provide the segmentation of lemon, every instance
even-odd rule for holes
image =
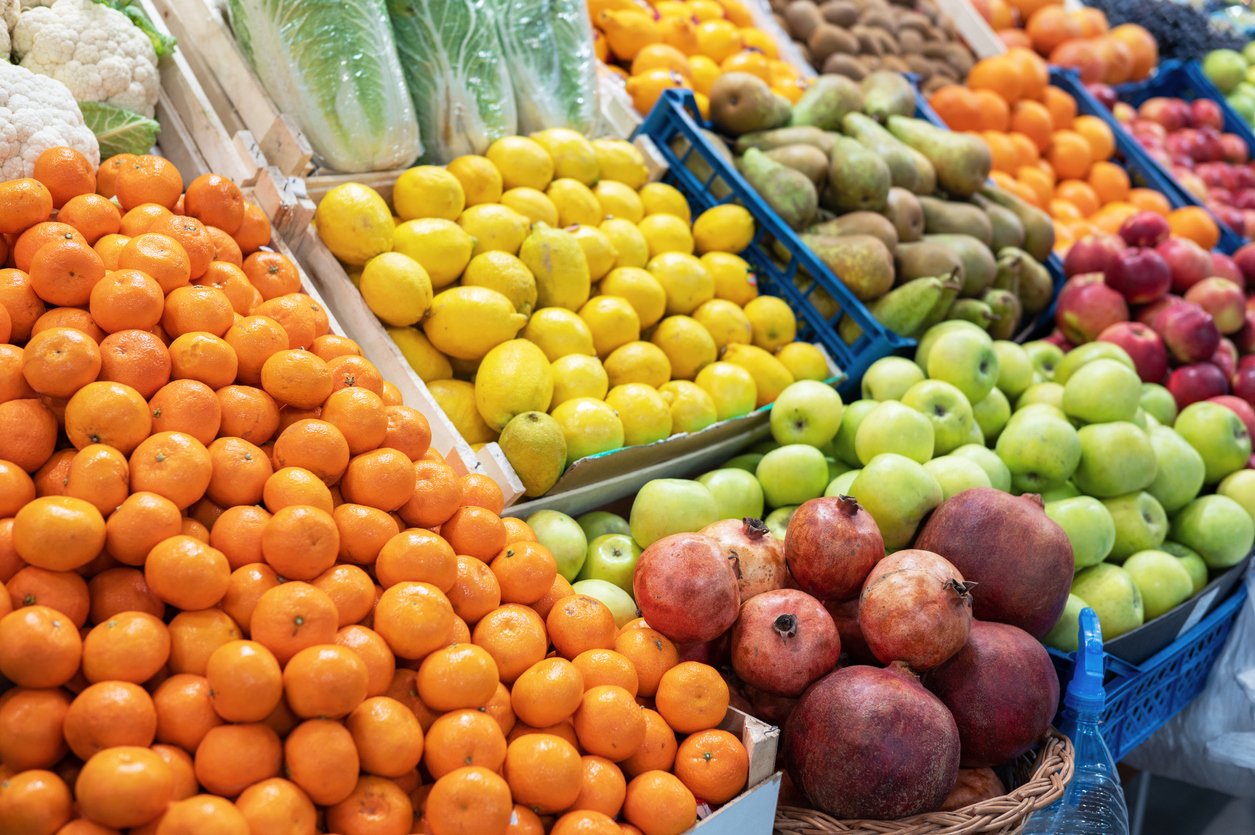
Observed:
[[[465,205],[469,206],[500,202],[503,189],[503,180],[500,172],[486,157],[478,155],[465,155],[448,162],[447,169],[461,184],[465,197]]]
[[[598,159],[602,181],[612,181],[621,183],[635,190],[644,185],[648,179],[648,172],[643,155],[632,143],[622,139],[596,139],[591,142]]]
[[[568,454],[562,427],[550,416],[541,412],[535,411],[518,414],[507,426],[498,439],[501,449],[523,484],[526,497],[536,497],[542,495],[554,485],[565,468]]]
[[[481,287],[454,287],[437,294],[423,323],[424,332],[435,347],[449,357],[467,360],[479,360],[498,344],[514,338],[516,334],[527,322],[527,317],[517,313],[509,299],[501,293]]]
[[[703,22],[709,20],[720,20],[724,18],[725,14],[722,5],[711,0],[689,0],[686,5],[690,12],[698,21]]]
[[[615,296],[627,300],[637,314],[641,328],[651,327],[659,321],[666,311],[666,294],[661,284],[647,270],[631,267],[620,267],[613,270],[601,282],[599,286],[600,292],[607,296]]]
[[[554,179],[546,191],[546,196],[552,201],[558,212],[560,226],[564,227],[580,224],[596,226],[602,219],[601,207],[596,197],[590,189],[580,181],[570,178]]]
[[[693,382],[679,380],[666,383],[659,390],[659,394],[668,405],[672,416],[672,435],[695,432],[705,428],[717,421],[717,410],[714,402],[707,393]]]
[[[554,162],[554,177],[559,178],[572,178],[588,186],[594,185],[600,179],[600,164],[595,150],[587,138],[578,132],[564,128],[553,128],[531,134],[531,138],[546,150]]]
[[[702,119],[706,121],[710,121],[710,101],[708,96],[701,93],[695,92],[693,95]]]
[[[369,261],[363,269],[360,285],[361,294],[372,312],[387,324],[395,326],[408,326],[419,322],[432,304],[432,283],[427,273],[421,265],[409,256],[394,251],[377,256]]]
[[[587,324],[592,333],[594,346],[599,357],[604,358],[620,346],[640,340],[640,320],[635,310],[625,298],[605,295],[590,299],[579,311],[579,315]]]
[[[662,320],[653,332],[650,341],[664,352],[669,360],[673,379],[693,380],[701,368],[715,361],[718,356],[718,350],[712,337],[697,321],[685,315],[675,315]]]
[[[756,406],[761,407],[773,402],[783,390],[794,382],[794,378],[787,368],[768,352],[756,346],[733,343],[727,347],[723,356],[724,361],[740,366],[750,373],[754,380],[757,391]]]
[[[608,236],[603,233],[599,228],[593,226],[579,225],[571,231],[584,252],[588,264],[591,281],[598,281],[614,267],[617,253]]]
[[[467,444],[485,443],[495,441],[499,435],[485,423],[476,406],[474,385],[465,381],[448,379],[432,381],[427,387],[432,396]]]
[[[665,353],[657,346],[648,342],[633,342],[616,349],[603,361],[610,385],[615,386],[636,382],[659,388],[671,379],[672,374],[670,361]]]
[[[757,277],[748,262],[736,255],[724,252],[709,252],[699,258],[714,280],[715,296],[720,299],[725,299],[743,307],[758,296]]]
[[[475,388],[476,405],[485,421],[490,427],[501,430],[518,414],[531,411],[547,412],[553,395],[554,381],[550,363],[540,348],[525,339],[513,339],[496,346],[484,357],[476,377]]]
[[[522,186],[544,191],[554,177],[554,160],[539,143],[525,137],[511,136],[496,140],[487,150],[486,156],[501,173],[504,188],[509,189]]]
[[[549,198],[543,192],[527,187],[516,187],[505,192],[500,199],[500,203],[512,209],[521,215],[529,219],[532,223],[543,222],[551,226],[557,226],[559,218],[557,209]]]
[[[691,213],[687,200],[679,190],[672,186],[661,182],[655,182],[644,185],[638,192],[644,208],[646,216],[657,214],[670,214],[680,218],[686,225],[691,223]]]
[[[459,179],[442,167],[428,165],[409,168],[396,181],[393,188],[393,202],[397,215],[403,220],[426,218],[439,218],[454,220],[460,215],[466,206],[465,194]]]
[[[595,357],[576,354],[570,354],[552,363],[554,382],[554,390],[551,408],[568,400],[584,397],[600,400],[604,399],[609,387],[608,375],[600,360]]]
[[[643,204],[635,190],[622,183],[608,180],[603,180],[594,187],[593,192],[599,203],[603,217],[613,217],[627,220],[635,224],[640,222],[644,216]]]
[[[797,328],[796,317],[788,304],[781,299],[773,296],[760,296],[744,306],[744,314],[749,319],[753,333],[753,344],[769,352],[773,352],[787,344],[794,341]]]
[[[644,268],[649,258],[648,244],[636,225],[626,220],[611,218],[602,222],[598,228],[607,236],[616,252],[614,268],[627,267]]]
[[[386,203],[375,190],[358,183],[346,183],[331,189],[319,204],[314,217],[319,238],[337,258],[349,265],[362,266],[373,257],[391,250],[394,227],[391,213]]]
[[[638,228],[648,245],[651,258],[667,253],[677,253],[692,255],[694,248],[694,242],[688,225],[681,219],[669,214],[649,215],[638,224]]]
[[[424,383],[451,378],[453,373],[449,359],[437,350],[420,330],[412,327],[388,327],[387,331],[392,340],[398,347],[410,366]]]
[[[654,387],[638,383],[629,383],[612,388],[606,396],[606,403],[617,412],[623,428],[625,445],[641,445],[663,440],[671,434],[672,418],[669,407]]]
[[[697,253],[702,254],[713,252],[737,253],[749,246],[756,231],[752,215],[743,206],[726,204],[714,207],[702,213],[693,224],[692,232]]]
[[[709,96],[711,88],[716,80],[722,75],[722,71],[718,63],[704,55],[696,55],[688,57],[694,92]]]
[[[450,364],[455,378],[461,380],[472,382],[475,380],[482,358],[472,359],[465,359],[454,357],[449,357]]]
[[[604,402],[587,398],[577,398],[563,403],[553,410],[552,416],[562,429],[566,444],[568,461],[573,463],[585,457],[621,449],[624,444],[624,428],[615,410]]]
[[[801,380],[809,380],[824,381],[833,375],[824,355],[816,346],[803,342],[791,342],[777,351],[775,355],[776,359],[788,369],[796,381]]]
[[[720,299],[712,299],[702,304],[693,314],[693,318],[709,331],[720,351],[730,343],[750,344],[752,340],[751,323],[741,308],[729,301]]]
[[[732,23],[724,19],[712,19],[700,23],[697,28],[699,51],[717,62],[721,62],[740,51],[744,45],[738,28]]]
[[[692,16],[686,4],[677,0],[659,0],[654,3],[654,8],[662,18],[675,17],[689,18]]]
[[[521,314],[529,316],[535,307],[537,292],[535,277],[517,256],[504,252],[492,251],[477,255],[470,260],[462,277],[462,286],[479,286],[494,290],[506,296]]]
[[[518,250],[519,257],[535,276],[538,293],[538,306],[543,307],[562,307],[572,311],[579,309],[589,298],[591,285],[588,261],[578,240],[566,230],[552,228],[538,222]]]
[[[536,311],[521,334],[522,338],[527,339],[539,346],[551,363],[570,354],[596,356],[592,333],[587,324],[574,312],[560,307],[548,307]]]
[[[362,267],[355,267],[347,271],[347,274],[354,287],[360,289],[360,284],[362,271]]]
[[[666,294],[666,314],[690,314],[715,295],[713,281],[700,260],[690,254],[672,252],[655,256],[647,266],[647,270],[659,283]]]
[[[728,362],[714,362],[702,369],[696,376],[695,383],[710,396],[716,408],[717,419],[721,421],[744,416],[756,408],[757,388],[753,378],[746,369]]]
[[[434,218],[405,221],[396,229],[394,235],[393,250],[413,258],[426,270],[433,287],[438,289],[453,283],[460,277],[470,260],[476,242],[462,227],[450,220]]]
[[[526,217],[507,207],[497,204],[480,204],[466,209],[457,219],[457,223],[476,240],[472,255],[488,251],[501,251],[516,255],[529,233],[530,223]]]

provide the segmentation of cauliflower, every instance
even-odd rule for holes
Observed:
[[[11,41],[10,34],[16,25],[21,9],[20,0],[0,0],[0,58],[6,60],[11,50]]]
[[[110,104],[152,118],[158,98],[160,81],[156,53],[149,38],[122,13],[89,0],[56,0],[50,7],[38,6],[23,12],[12,35],[13,51],[21,66],[64,83],[78,101]]]
[[[36,160],[43,151],[56,146],[70,146],[85,155],[93,167],[98,167],[100,162],[99,148],[95,136],[86,126],[77,103],[65,85],[54,79],[36,74],[26,69],[0,61],[0,182],[32,176]]]

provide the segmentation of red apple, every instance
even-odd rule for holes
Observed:
[[[1222,205],[1204,200],[1204,204],[1220,222],[1232,230],[1240,230],[1244,229],[1245,221],[1241,211],[1230,206]]]
[[[1205,98],[1199,98],[1190,103],[1191,119],[1197,127],[1211,127],[1218,131],[1223,130],[1223,113],[1220,106],[1215,101]]]
[[[1174,132],[1170,131],[1164,142],[1165,148],[1173,157],[1183,157],[1195,162],[1206,161],[1205,159],[1199,160],[1201,145],[1199,133],[1193,129],[1185,128]]]
[[[1224,158],[1224,145],[1219,131],[1211,126],[1199,128],[1197,132],[1197,145],[1194,155],[1195,159],[1201,161],[1221,162]]]
[[[1211,315],[1194,303],[1184,301],[1165,308],[1156,317],[1151,326],[1161,337],[1172,356],[1180,363],[1184,364],[1201,362],[1210,358],[1216,352],[1221,335]]]
[[[1188,127],[1193,122],[1189,107],[1183,100],[1163,97],[1153,97],[1142,103],[1138,110],[1139,116],[1157,122],[1170,132],[1175,131]]]
[[[1222,337],[1219,346],[1209,361],[1220,369],[1228,380],[1236,373],[1239,353],[1234,343],[1227,338]]]
[[[1116,255],[1127,247],[1121,236],[1100,233],[1085,236],[1073,243],[1063,261],[1064,275],[1069,278],[1083,273],[1103,273],[1112,262]]]
[[[1241,398],[1249,404],[1255,404],[1255,366],[1249,366],[1239,369],[1233,377],[1233,394]]]
[[[1069,341],[1057,327],[1049,334],[1049,335],[1041,340],[1055,345],[1061,349],[1065,354],[1076,346]]]
[[[1238,415],[1247,428],[1248,433],[1255,433],[1255,411],[1247,401],[1240,396],[1228,395],[1219,395],[1207,399],[1226,407]]]
[[[1140,211],[1127,218],[1120,228],[1119,235],[1129,247],[1154,247],[1168,238],[1171,232],[1167,219],[1161,215],[1150,211]]]
[[[1244,326],[1233,337],[1233,342],[1240,355],[1251,355],[1255,350],[1255,312],[1248,309],[1244,311]]]
[[[1238,362],[1238,372],[1239,372],[1248,368],[1255,368],[1255,355],[1243,355]]]
[[[1255,283],[1255,243],[1248,243],[1239,248],[1233,255],[1232,259],[1239,268],[1246,282]]]
[[[1096,100],[1109,110],[1113,109],[1118,99],[1115,89],[1109,85],[1102,83],[1090,83],[1085,85],[1086,90],[1092,94]]]
[[[1209,275],[1228,279],[1242,288],[1245,283],[1245,276],[1234,260],[1229,256],[1221,252],[1214,251],[1210,254],[1211,262],[1211,270]]]
[[[1255,171],[1252,171],[1248,164],[1232,165],[1233,177],[1236,188],[1242,189],[1255,187]],[[1243,145],[1244,150],[1246,145]]]
[[[1246,163],[1249,157],[1249,150],[1244,140],[1236,134],[1232,133],[1222,133],[1221,140],[1224,146],[1225,156],[1226,161],[1237,164]]]
[[[1153,137],[1161,141],[1166,139],[1169,131],[1161,124],[1153,120],[1144,118],[1136,118],[1130,123],[1129,128],[1130,132],[1135,136],[1140,137],[1142,136]]]
[[[1232,188],[1233,176],[1228,173],[1228,167],[1222,163],[1206,162],[1195,166],[1194,171],[1209,188]]]
[[[1153,323],[1158,314],[1172,305],[1183,301],[1182,297],[1169,293],[1149,304],[1141,307],[1138,311],[1135,320],[1153,328]]]
[[[1129,320],[1129,311],[1125,299],[1119,292],[1099,281],[1093,281],[1075,287],[1065,295],[1061,291],[1056,308],[1056,325],[1070,342],[1078,344],[1095,340],[1100,333],[1112,324]]]
[[[1117,120],[1126,125],[1133,121],[1136,117],[1136,111],[1130,104],[1123,102],[1116,102],[1112,109],[1113,114]]]
[[[1157,246],[1156,250],[1168,265],[1171,272],[1171,285],[1173,290],[1179,293],[1184,291],[1197,282],[1208,276],[1212,267],[1212,263],[1208,252],[1190,239],[1177,237],[1172,237]]]
[[[1248,238],[1255,237],[1255,210],[1249,209],[1242,209],[1244,225],[1243,235]]]
[[[1132,246],[1117,255],[1104,273],[1104,282],[1111,288],[1121,293],[1130,304],[1143,304],[1151,302],[1168,292],[1172,284],[1172,273],[1167,263],[1156,251],[1148,246]],[[1153,213],[1145,212],[1140,214],[1149,215],[1167,224],[1162,217]]]
[[[1225,206],[1231,206],[1234,198],[1231,192],[1227,189],[1223,187],[1208,187],[1207,203]]]
[[[1231,204],[1236,208],[1244,210],[1251,209],[1255,209],[1255,189],[1249,188],[1242,188],[1232,193],[1232,200]]]
[[[1204,279],[1186,291],[1184,298],[1187,303],[1192,302],[1211,315],[1217,327],[1222,334],[1229,334],[1238,332],[1245,323],[1245,297],[1239,285],[1229,279],[1216,276]]]
[[[1228,384],[1220,369],[1208,362],[1201,362],[1176,368],[1169,376],[1166,386],[1175,398],[1179,409],[1183,409],[1190,404],[1226,394],[1228,390]]]
[[[1149,326],[1136,322],[1121,322],[1110,326],[1102,331],[1097,340],[1113,343],[1123,348],[1133,361],[1139,376],[1143,382],[1161,383],[1168,371],[1168,353],[1160,337]]]

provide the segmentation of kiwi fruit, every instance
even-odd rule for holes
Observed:
[[[897,21],[899,34],[901,34],[906,30],[914,30],[921,34],[929,28],[931,24],[928,18],[922,14],[907,11],[898,14]]]
[[[809,46],[805,43],[799,41],[794,43],[806,64],[813,67],[816,64]]]
[[[795,38],[794,37],[791,26],[781,13],[773,12],[772,16],[777,24],[786,34],[791,39]]]
[[[856,55],[861,51],[861,42],[850,32],[831,24],[821,24],[807,42],[816,61],[823,62],[832,54],[841,53]]]
[[[804,41],[809,41],[812,35],[819,26],[823,24],[823,19],[817,6],[810,0],[795,0],[785,9],[785,17],[790,25],[790,30],[795,38]]]
[[[934,73],[932,62],[920,55],[916,54],[906,54],[903,60],[909,71],[917,74],[921,77],[921,81],[926,81],[932,77]]]
[[[949,64],[940,60],[934,60],[931,62],[933,69],[934,77],[940,77],[945,79],[950,83],[956,83],[960,80],[958,72]]]
[[[842,75],[860,82],[869,72],[864,64],[863,60],[852,55],[840,53],[834,53],[827,58],[822,67],[822,73]]]
[[[884,10],[876,9],[870,9],[864,11],[860,18],[860,22],[863,26],[879,28],[891,34],[896,35],[898,30],[898,25],[892,13]]]
[[[828,0],[819,8],[825,21],[831,24],[847,28],[858,23],[859,13],[858,7],[848,0]]]
[[[887,55],[899,55],[901,51],[898,41],[893,35],[880,28],[874,27],[868,27],[872,35],[880,42],[882,49],[882,54]]]
[[[880,42],[875,36],[871,28],[862,26],[857,26],[850,29],[850,34],[857,38],[858,46],[858,53],[865,55],[873,55],[878,57],[884,52]]]
[[[921,92],[926,96],[930,95],[940,89],[955,82],[939,74],[934,76],[922,84],[921,88]]]
[[[898,39],[899,49],[902,54],[917,54],[921,52],[924,42],[922,35],[917,31],[913,29],[904,29],[899,32]]]

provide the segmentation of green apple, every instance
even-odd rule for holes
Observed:
[[[1144,431],[1148,431],[1149,427],[1148,418],[1148,414],[1139,406],[1137,409],[1129,420]]]
[[[1157,471],[1157,461],[1148,434],[1130,422],[1114,422],[1087,425],[1078,431],[1081,451],[1080,461],[1071,479],[1086,494],[1100,498],[1109,498],[1143,490],[1153,482]]]
[[[1241,561],[1250,551],[1255,539],[1255,523],[1241,505],[1229,497],[1221,495],[1210,495],[1197,498],[1180,511],[1172,521],[1171,534],[1173,540],[1186,546],[1200,555],[1211,569],[1219,569],[1231,567]]]
[[[604,511],[593,511],[576,518],[589,544],[598,537],[610,534],[623,534],[630,535],[630,526],[626,519],[616,514]]]
[[[1011,416],[1011,408],[1006,396],[1000,389],[995,388],[981,401],[973,409],[973,416],[981,431],[982,437],[986,442],[994,442],[1003,430]]]
[[[713,470],[700,476],[696,480],[705,486],[714,498],[721,519],[763,518],[764,494],[755,474],[736,468]]]
[[[1031,403],[1025,405],[1013,412],[1008,422],[1018,421],[1024,417],[1031,415],[1048,415],[1067,422],[1071,425],[1071,422],[1061,409],[1053,405],[1046,403]]]
[[[1209,578],[1209,571],[1206,562],[1193,550],[1170,540],[1166,540],[1161,544],[1160,549],[1173,555],[1190,574],[1193,584],[1193,594],[1197,594],[1207,585]]]
[[[848,405],[844,410],[840,427],[832,443],[837,458],[850,466],[859,467],[862,463],[858,458],[855,446],[857,431],[863,419],[879,405],[878,401],[872,400],[858,400]]]
[[[1255,470],[1243,469],[1235,472],[1226,477],[1217,487],[1217,494],[1226,496],[1234,500],[1240,505],[1255,519]]]
[[[984,399],[994,387],[999,375],[998,357],[987,334],[964,330],[956,330],[942,336],[934,342],[928,356],[927,372],[930,378],[946,381],[957,387],[973,406]]]
[[[1023,348],[1030,359],[1034,372],[1039,375],[1045,381],[1053,380],[1057,366],[1063,361],[1064,353],[1061,348],[1053,343],[1040,340],[1035,340],[1024,344]]]
[[[1110,552],[1115,542],[1116,534],[1115,522],[1104,504],[1091,497],[1081,496],[1045,503],[1045,513],[1064,530],[1072,546],[1075,568],[1079,570],[1102,562]]]
[[[1144,616],[1146,620],[1151,620],[1169,611],[1193,595],[1193,581],[1188,571],[1177,558],[1161,550],[1144,550],[1131,555],[1122,566],[1132,577],[1143,599]]]
[[[1058,484],[1050,486],[1040,494],[1044,502],[1048,504],[1050,503],[1078,497],[1083,495],[1071,480],[1066,480]]]
[[[615,584],[599,579],[584,579],[572,584],[573,593],[588,596],[598,600],[607,606],[613,615],[617,627],[621,628],[629,622],[639,616],[637,606],[630,594]]]
[[[901,357],[892,356],[882,358],[873,363],[865,373],[861,385],[861,398],[878,401],[899,400],[911,386],[925,379],[924,370],[911,360]]]
[[[927,369],[928,358],[934,343],[944,335],[959,330],[967,330],[984,338],[988,343],[992,344],[992,339],[985,330],[973,323],[965,320],[945,320],[929,328],[919,340],[914,360],[921,369]]]
[[[1010,421],[999,437],[995,449],[1011,473],[1012,481],[1022,491],[1036,491],[1069,478],[1076,468],[1081,456],[1080,440],[1076,429],[1065,420],[1045,413],[1019,416]]]
[[[1251,440],[1245,425],[1237,414],[1223,405],[1207,401],[1192,403],[1180,412],[1173,426],[1175,430],[1201,454],[1205,465],[1204,484],[1216,484],[1232,473],[1245,467],[1251,455]]]
[[[895,550],[909,545],[921,520],[942,502],[942,490],[934,477],[919,463],[905,456],[886,452],[870,460],[851,484],[849,495],[855,496],[876,522],[887,549]]]
[[[1016,343],[998,339],[993,345],[999,364],[999,372],[996,387],[1004,393],[1008,399],[1017,397],[1031,385],[1034,366],[1031,358],[1024,348]]]
[[[633,594],[633,580],[636,564],[642,550],[628,534],[607,534],[590,541],[585,562],[577,576],[577,580],[603,580],[619,587],[629,594]]]
[[[833,497],[841,495],[849,495],[850,486],[861,471],[861,469],[851,469],[833,479],[829,484],[824,493],[824,497]]]
[[[700,482],[683,479],[654,479],[642,486],[633,502],[629,518],[632,537],[640,547],[645,548],[662,538],[678,533],[695,532],[719,520],[718,506],[709,490]]]
[[[1122,563],[1133,553],[1158,548],[1165,538],[1168,530],[1168,519],[1161,505],[1146,490],[1102,500],[1115,525],[1115,539],[1107,559],[1115,563]]]
[[[828,477],[829,483],[842,474],[851,470],[852,468],[837,460],[829,456],[825,456],[825,460],[828,468]]]
[[[1079,571],[1075,576],[1070,593],[1080,598],[1098,615],[1104,641],[1117,637],[1143,624],[1144,620],[1143,602],[1139,589],[1130,574],[1120,567],[1109,563],[1102,563]]]
[[[577,521],[568,515],[552,510],[540,510],[528,517],[525,521],[537,536],[538,541],[552,553],[557,564],[558,573],[570,582],[576,578],[586,558],[588,542],[583,530]]]
[[[864,466],[875,457],[885,452],[896,452],[912,459],[921,464],[931,459],[934,451],[934,430],[932,422],[919,412],[897,401],[886,401],[877,405],[861,423],[855,437],[855,448],[859,460]]]
[[[1100,358],[1086,364],[1072,374],[1065,385],[1062,408],[1070,418],[1076,418],[1087,423],[1103,423],[1115,421],[1131,421],[1140,406],[1141,390],[1141,381],[1136,372],[1115,360]]]
[[[756,476],[762,488],[767,504],[772,507],[797,505],[822,495],[829,482],[827,462],[822,453],[813,446],[801,444],[786,445],[765,455],[756,472]]]
[[[1141,405],[1144,410],[1161,424],[1171,426],[1175,420],[1178,413],[1178,409],[1175,398],[1164,386],[1153,383],[1142,383]]]
[[[974,419],[971,431],[965,445],[968,444],[985,444],[985,437],[980,425]]]
[[[967,442],[973,422],[973,410],[966,398],[956,387],[940,380],[924,380],[913,385],[901,398],[901,403],[923,415],[933,426],[933,454],[943,455]]]
[[[1157,426],[1149,430],[1149,438],[1156,457],[1157,469],[1155,478],[1146,490],[1157,499],[1167,514],[1173,514],[1198,495],[1203,485],[1205,469],[1201,455],[1172,428],[1165,426]]]
[[[1247,65],[1242,53],[1230,49],[1214,49],[1206,54],[1202,63],[1202,70],[1205,76],[1224,94],[1229,94],[1246,79]]]
[[[1246,44],[1242,51],[1242,54],[1244,59],[1248,65],[1248,76],[1249,74],[1249,65],[1255,64],[1255,41],[1251,41]]]
[[[798,506],[794,505],[777,508],[771,512],[764,521],[771,533],[779,540],[784,540],[789,523]]]
[[[1065,386],[1072,374],[1089,362],[1103,358],[1112,359],[1124,364],[1131,370],[1136,371],[1136,367],[1128,353],[1121,346],[1108,342],[1096,341],[1081,345],[1068,352],[1058,364],[1054,374],[1053,381]]]
[[[1027,389],[1016,400],[1015,407],[1017,412],[1033,404],[1043,404],[1052,406],[1062,411],[1062,405],[1064,390],[1064,386],[1055,382],[1036,383]]]
[[[1046,636],[1041,639],[1043,643],[1062,652],[1068,653],[1076,651],[1079,646],[1079,618],[1082,610],[1086,607],[1086,603],[1076,595],[1069,593],[1064,610],[1056,624]]]
[[[783,445],[804,444],[819,447],[832,441],[839,428],[844,407],[840,395],[830,386],[814,380],[803,380],[791,384],[782,391],[772,405],[770,416],[770,426],[773,438]]]
[[[925,470],[935,478],[942,489],[943,501],[966,490],[977,487],[992,487],[988,476],[979,464],[967,458],[954,455],[945,455],[933,459],[923,465]]]
[[[965,445],[953,451],[950,455],[968,458],[978,464],[986,473],[993,488],[1004,492],[1009,492],[1011,484],[1011,474],[1006,465],[996,453],[983,445],[974,443]]]
[[[764,455],[779,448],[783,445],[772,439],[768,439],[755,444],[748,452],[761,455]]]
[[[728,460],[721,467],[727,469],[732,468],[741,469],[751,473],[755,472],[759,463],[763,457],[763,454],[755,453],[745,453]]]

